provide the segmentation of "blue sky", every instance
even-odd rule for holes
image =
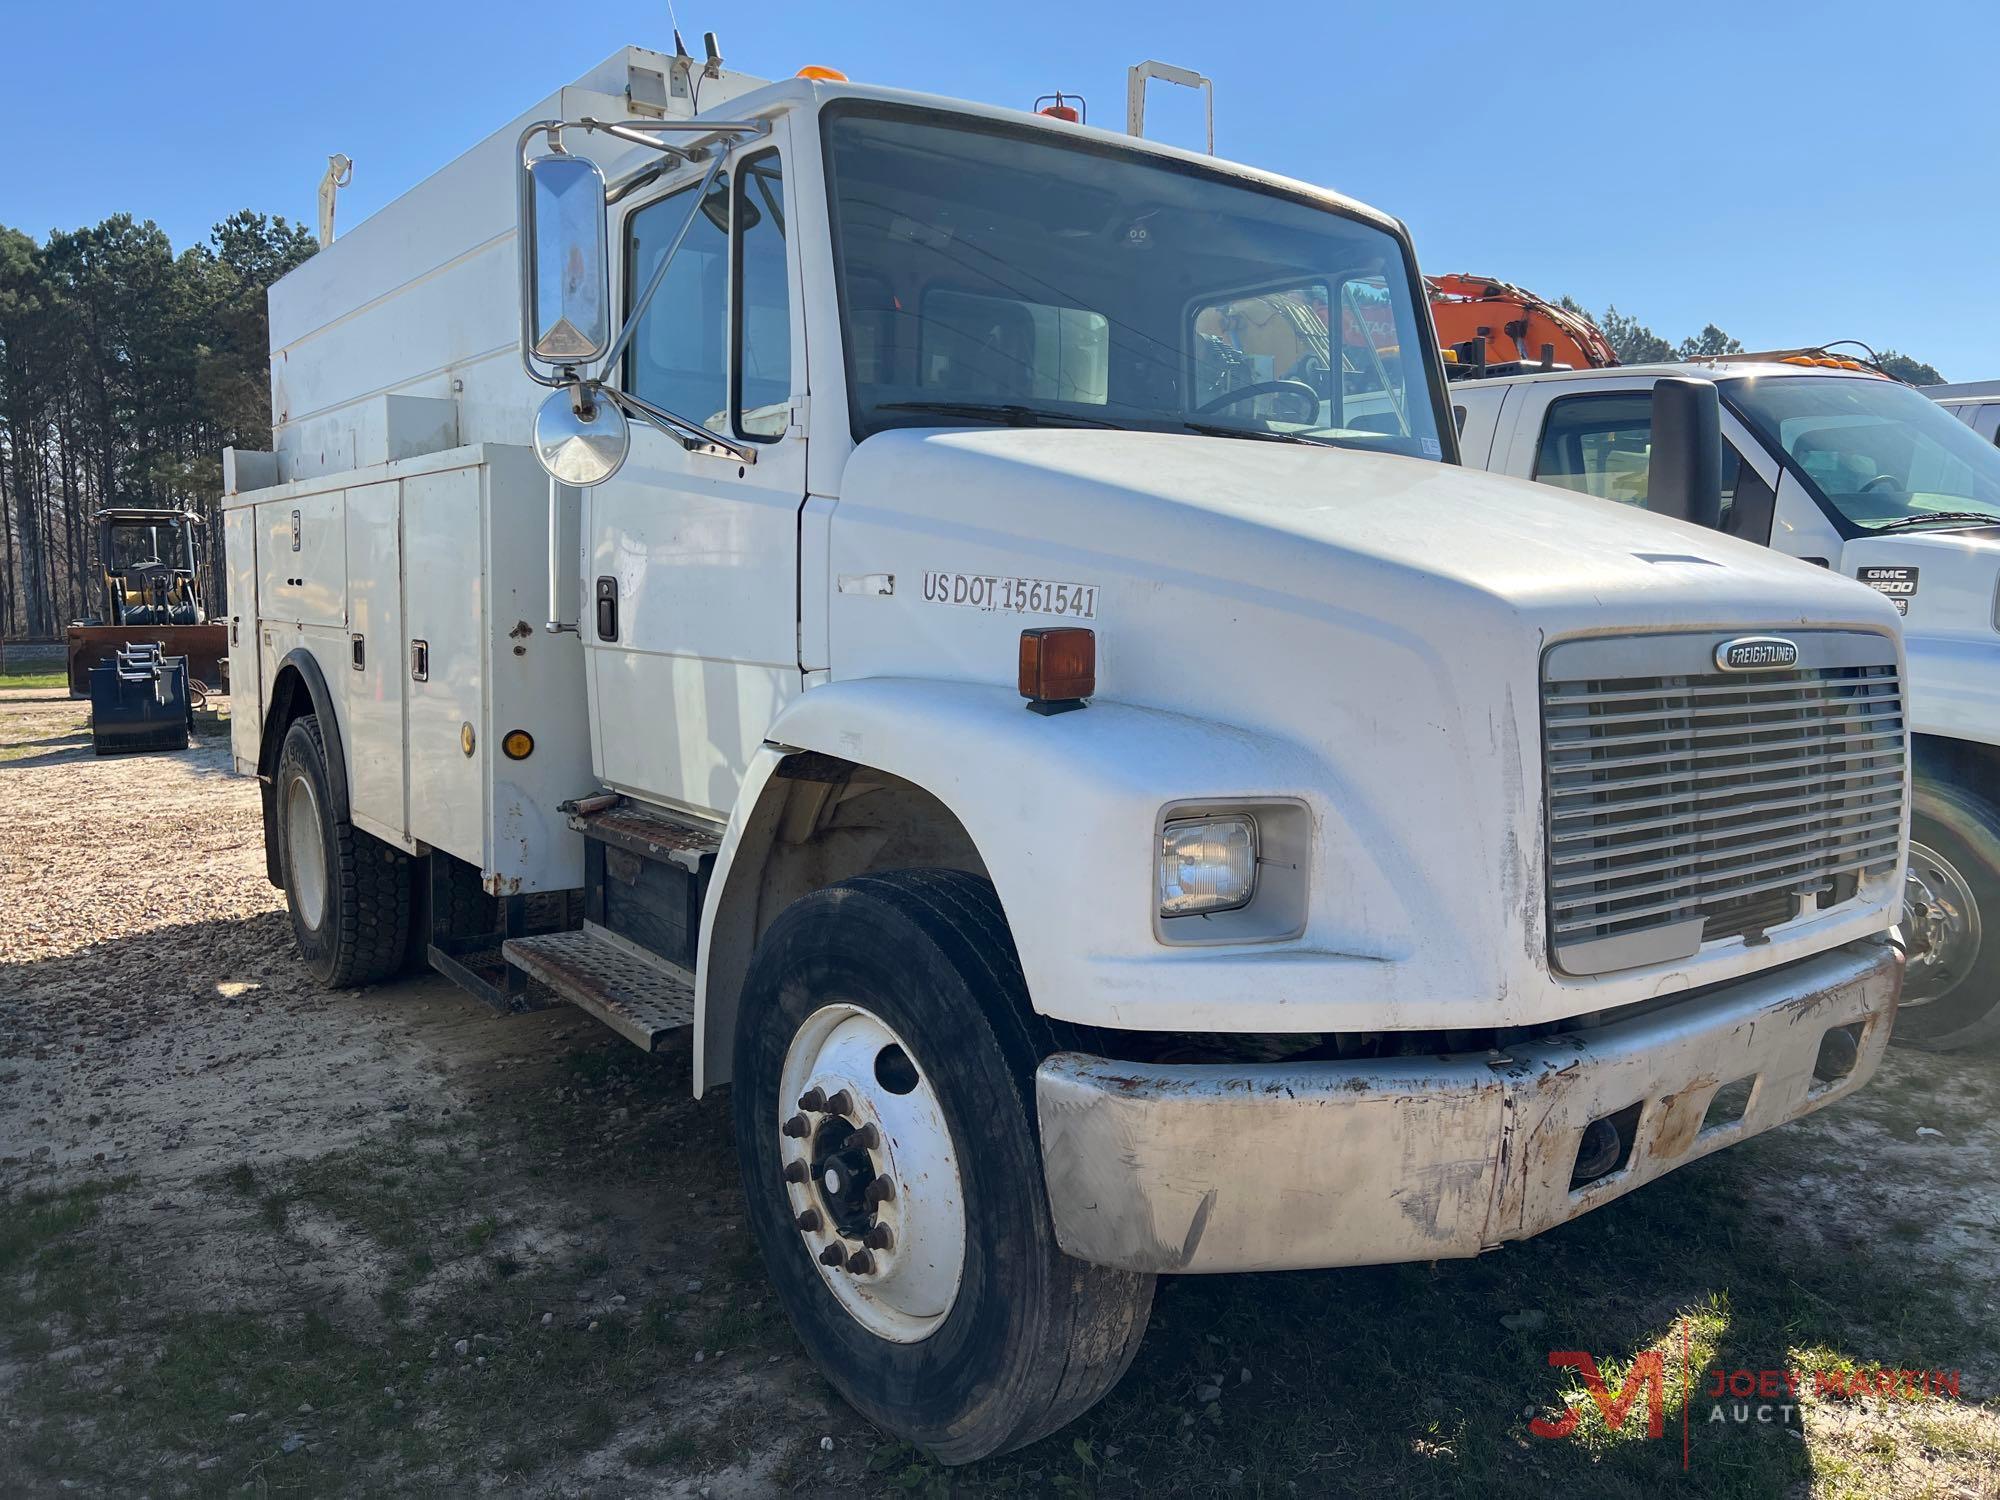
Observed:
[[[2000,4],[1752,0],[1671,6],[1558,0],[1412,5],[1403,0],[1247,7],[1132,0],[1101,4],[729,3],[676,0],[690,48],[714,28],[730,65],[772,77],[818,61],[865,80],[1023,106],[1058,86],[1089,98],[1093,123],[1121,123],[1124,67],[1147,56],[1196,67],[1216,79],[1217,152],[1339,189],[1407,220],[1426,268],[1495,275],[1599,309],[1610,301],[1674,339],[1712,320],[1756,348],[1853,336],[1930,360],[1952,380],[1999,377],[2000,115],[1995,106]],[[353,0],[324,4],[70,2],[6,7],[0,90],[12,131],[0,159],[0,222],[39,235],[123,210],[158,221],[180,246],[240,206],[311,220],[326,153],[345,150],[357,164],[340,212],[349,225],[626,41],[669,47],[666,1]],[[1193,98],[1155,87],[1159,134],[1199,144]]]

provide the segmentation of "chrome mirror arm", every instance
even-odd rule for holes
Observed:
[[[596,388],[597,398],[608,400],[621,409],[645,420],[681,444],[685,451],[720,450],[746,466],[757,463],[757,451],[755,447],[717,433],[693,421],[625,392],[600,384]]]

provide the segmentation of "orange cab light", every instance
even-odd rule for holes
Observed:
[[[1033,712],[1052,714],[1082,707],[1095,690],[1095,643],[1093,630],[1075,627],[1025,629],[1020,633],[1019,664],[1019,690]]]
[[[845,82],[850,81],[845,73],[833,68],[820,65],[807,65],[798,70],[796,76],[803,79],[834,82]]]
[[[1078,110],[1065,104],[1053,104],[1038,111],[1041,115],[1070,123],[1079,123],[1081,118]]]

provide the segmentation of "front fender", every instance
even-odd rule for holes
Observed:
[[[749,773],[720,850],[703,920],[695,1057],[710,1077],[724,1076],[728,1037],[707,1035],[711,986],[717,990],[716,1020],[732,1012],[740,969],[717,957],[747,940],[727,908],[741,850],[766,848],[774,802],[768,785],[787,754],[810,750],[893,774],[930,792],[959,820],[986,866],[1010,923],[1034,1007],[1052,1017],[1111,1028],[1204,1031],[1309,1031],[1381,1026],[1394,1011],[1390,967],[1412,956],[1435,898],[1421,871],[1399,866],[1388,879],[1369,850],[1377,830],[1340,798],[1340,771],[1307,746],[1186,715],[1106,701],[1057,716],[1034,715],[1011,689],[992,685],[912,679],[866,679],[818,687],[797,699],[773,725]],[[1167,803],[1205,799],[1296,799],[1309,809],[1312,837],[1306,931],[1287,941],[1192,947],[1164,943],[1154,934],[1157,818]]]
[[[2000,638],[1985,640],[1910,632],[1904,638],[1911,729],[1918,734],[1985,744],[2000,744]]]

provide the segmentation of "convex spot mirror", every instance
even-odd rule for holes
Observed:
[[[604,356],[611,342],[605,179],[594,161],[570,154],[548,154],[529,162],[530,183],[523,201],[522,252],[528,259],[526,280],[532,304],[523,311],[529,320],[528,347],[534,358],[550,364],[580,365]]]
[[[537,460],[551,478],[566,486],[586,487],[604,483],[620,470],[629,452],[629,426],[622,412],[602,393],[585,386],[586,399],[581,400],[568,388],[551,393],[538,412],[532,429]]]

